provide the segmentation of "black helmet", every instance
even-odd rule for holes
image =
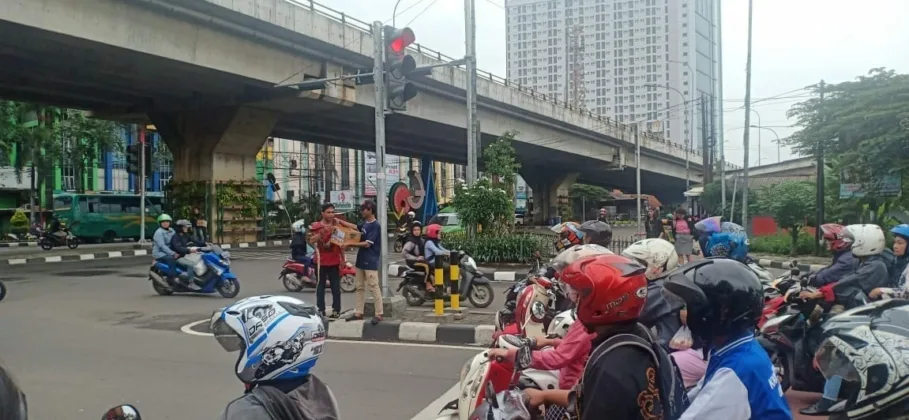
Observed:
[[[594,244],[609,248],[613,233],[609,224],[599,220],[589,220],[580,225],[579,230],[585,234],[583,240],[585,244]]]
[[[729,259],[707,258],[684,266],[667,276],[663,291],[664,296],[676,306],[685,305],[688,311],[687,322],[695,339],[708,341],[716,337],[731,336],[754,330],[762,313],[763,299],[763,289],[760,280],[753,270],[741,262]]]
[[[24,394],[6,370],[0,365],[0,419],[5,420],[27,420],[28,416],[26,398]]]
[[[829,410],[833,418],[852,419],[866,418],[889,419],[909,411],[909,372],[903,367],[909,355],[909,300],[883,300],[837,314],[822,325],[825,340],[816,353],[818,368],[827,379],[836,376],[843,378],[839,396],[842,401]]]

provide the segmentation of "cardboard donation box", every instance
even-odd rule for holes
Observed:
[[[360,231],[354,228],[349,228],[341,226],[336,226],[331,238],[331,242],[336,245],[341,246],[349,245],[361,242],[361,235]]]

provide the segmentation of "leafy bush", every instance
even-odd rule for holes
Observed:
[[[790,234],[786,233],[779,233],[774,235],[757,237],[750,238],[750,244],[749,249],[751,252],[781,255],[810,255],[814,253],[815,249],[815,238],[808,233],[800,232],[796,241],[795,252],[792,252],[792,238]]]
[[[10,220],[11,231],[14,233],[19,234],[27,232],[29,227],[29,220],[25,213],[21,210],[17,210],[13,215]]]
[[[465,233],[458,232],[443,234],[443,245],[450,250],[463,250],[475,259],[478,263],[489,262],[501,263],[505,262],[514,263],[525,263],[530,262],[535,251],[539,251],[544,255],[552,249],[552,238],[545,235],[519,234],[497,234],[481,233],[469,241]]]
[[[487,232],[491,230],[501,232],[507,231],[514,221],[514,203],[506,191],[493,186],[489,178],[484,177],[468,187],[464,182],[457,186],[452,204],[457,209],[460,219],[461,225],[466,228],[479,225]]]

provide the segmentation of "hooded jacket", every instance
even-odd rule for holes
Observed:
[[[301,380],[276,382],[270,385],[262,385],[258,386],[243,396],[229,403],[220,420],[339,420],[340,416],[336,399],[327,385],[314,375],[309,375]]]
[[[855,272],[859,264],[857,259],[853,254],[851,250],[845,250],[834,253],[832,264],[816,272],[809,282],[810,286],[821,287],[838,281],[846,276]]]
[[[890,282],[886,254],[881,254],[868,257],[860,263],[855,272],[841,279],[837,282],[829,284],[819,289],[824,295],[825,301],[843,305],[848,309],[865,304],[868,300],[868,295],[873,289],[887,286]]]

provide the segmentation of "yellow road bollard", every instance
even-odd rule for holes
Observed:
[[[460,281],[459,264],[460,262],[458,258],[452,258],[450,266],[450,277],[451,289],[450,293],[451,297],[451,302],[450,307],[454,310],[459,310],[459,279]]]
[[[434,314],[440,316],[444,314],[444,262],[442,256],[440,255],[436,257],[435,264],[434,285],[435,289]]]

